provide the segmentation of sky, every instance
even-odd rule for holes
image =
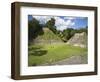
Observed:
[[[68,28],[78,29],[82,28],[86,28],[84,27],[88,26],[88,18],[86,17],[79,17],[65,16],[40,16],[28,15],[28,20],[32,20],[34,18],[38,20],[40,24],[46,24],[46,22],[50,20],[52,18],[56,19],[55,20],[55,25],[57,29],[58,30],[62,31]]]

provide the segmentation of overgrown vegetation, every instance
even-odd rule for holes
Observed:
[[[53,40],[60,41],[60,39],[62,43],[55,43],[57,42],[50,44],[46,44],[45,42],[42,44],[34,44],[34,43],[30,45],[28,45],[28,65],[31,66],[38,66],[46,63],[50,64],[54,62],[55,62],[68,58],[72,56],[79,55],[86,55],[87,58],[87,48],[76,47],[71,45],[66,44],[65,42],[67,42],[75,33],[79,33],[83,32],[87,33],[87,28],[89,27],[79,29],[75,29],[71,28],[70,27],[62,31],[58,30],[57,29],[55,25],[55,19],[53,18],[50,19],[52,20],[47,21],[45,25],[40,24],[39,21],[34,18],[32,20],[28,21],[28,38],[29,42],[28,43],[30,43],[32,41],[36,40],[37,37],[39,37],[39,39],[48,40],[51,38]],[[44,31],[43,28],[47,28],[51,30],[50,31],[48,30]]]
[[[32,19],[34,20],[29,21],[28,25],[29,29],[29,30],[28,34],[29,32],[28,38],[29,36],[29,40],[31,40],[35,39],[38,35],[42,35],[43,33],[43,32],[42,28],[47,27],[48,28],[54,33],[61,38],[62,41],[67,42],[75,33],[79,33],[83,32],[88,33],[87,30],[88,27],[83,28],[79,29],[75,29],[71,28],[70,27],[62,31],[56,29],[55,23],[55,19],[53,18],[50,19],[52,20],[46,21],[48,22],[44,25],[39,24],[39,21],[34,18]]]
[[[28,40],[30,41],[34,39],[39,35],[42,35],[43,33],[42,27],[39,23],[39,21],[34,18],[32,20],[28,22],[28,28],[29,26],[28,31]]]

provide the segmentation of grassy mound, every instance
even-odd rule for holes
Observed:
[[[37,38],[33,41],[38,42],[42,43],[40,42],[44,43],[43,42],[45,43],[46,42],[50,43],[48,42],[52,41],[57,42],[61,42],[63,41],[59,38],[61,37],[59,37],[55,34],[48,28],[43,28],[43,32],[45,32],[41,35],[37,36]]]
[[[77,33],[72,37],[71,38],[67,43],[68,44],[81,46],[82,45],[85,47],[87,47],[87,41],[88,35],[84,32],[82,33]]]

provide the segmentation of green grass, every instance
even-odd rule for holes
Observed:
[[[47,63],[50,63],[48,64],[55,62],[68,58],[72,56],[79,55],[83,55],[81,54],[86,55],[87,55],[87,49],[85,48],[77,47],[65,44],[66,43],[62,43],[56,44],[57,43],[53,44],[39,44],[35,45],[37,44],[33,45],[30,45],[28,49],[29,50],[28,55],[28,65],[31,66],[39,65]]]

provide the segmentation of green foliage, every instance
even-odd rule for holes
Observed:
[[[39,23],[39,21],[37,21],[34,17],[32,20],[28,22],[28,36],[29,40],[31,40],[35,38],[40,34],[43,34],[42,27]]]
[[[55,35],[59,36],[62,41],[66,42],[76,33],[82,33],[83,32],[88,33],[88,32],[87,28],[89,27],[83,28],[78,29],[68,28],[62,31],[57,30],[55,24],[55,19],[54,18],[50,18],[52,19],[48,21],[47,22],[45,25],[40,25],[38,19],[37,21],[34,17],[30,22],[29,20],[28,27],[29,27],[28,34],[29,40],[31,40],[35,39],[38,35],[42,35],[44,33],[42,28],[44,27],[42,26],[44,26],[50,29]]]
[[[85,32],[87,35],[88,32],[87,27],[85,28],[77,29],[69,28],[65,29],[62,33],[63,35],[63,37],[61,37],[64,42],[68,41],[75,33],[80,33]]]
[[[54,18],[50,18],[52,19],[50,20],[46,23],[46,27],[51,28],[55,25],[55,19]]]
[[[63,34],[66,41],[70,39],[75,33],[74,29],[72,28],[67,28],[67,29],[63,31]]]
[[[85,28],[78,29],[68,28],[62,31],[57,30],[55,24],[55,19],[53,18],[50,19],[52,20],[49,20],[46,24],[47,27],[51,30],[58,36],[60,37],[62,41],[66,42],[76,33],[86,32],[87,34],[87,27]]]
[[[88,33],[88,29],[87,31],[88,27],[84,28],[82,28],[76,31],[79,33],[83,32]]]
[[[55,24],[55,19],[54,18],[50,18],[52,19],[48,21],[47,22],[45,26],[49,28],[51,30],[56,34],[57,34],[57,32]]]

